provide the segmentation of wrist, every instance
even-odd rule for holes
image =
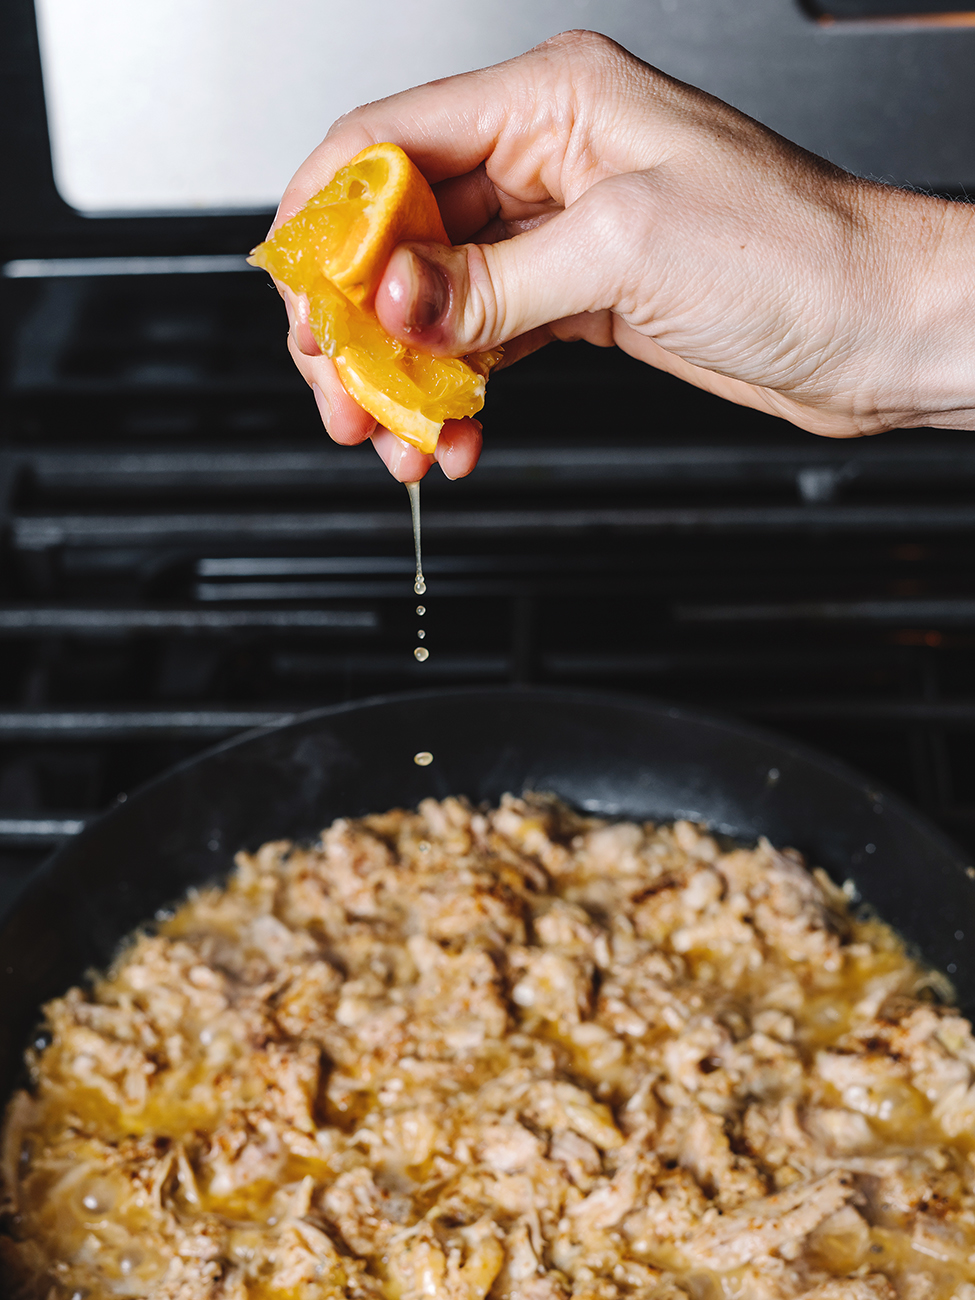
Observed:
[[[967,205],[901,191],[872,187],[877,207],[873,230],[881,268],[872,281],[885,293],[886,303],[879,312],[885,337],[880,347],[884,355],[878,372],[883,377],[879,405],[885,427],[923,427],[975,429],[975,209]]]

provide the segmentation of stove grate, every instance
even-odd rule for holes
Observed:
[[[967,434],[903,433],[849,443],[819,440],[706,396],[615,354],[575,345],[548,349],[492,380],[483,463],[472,479],[451,485],[434,473],[423,486],[428,662],[416,663],[409,503],[368,449],[338,449],[323,439],[311,401],[283,355],[280,304],[259,275],[187,274],[171,273],[0,279],[0,321],[7,339],[0,447],[0,891],[10,891],[53,844],[157,772],[224,737],[325,704],[423,685],[542,683],[666,698],[759,721],[839,755],[903,793],[975,851],[975,451]]]

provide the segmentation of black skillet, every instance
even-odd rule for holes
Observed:
[[[865,900],[915,944],[927,961],[951,973],[962,1007],[975,1012],[975,870],[960,849],[900,800],[834,760],[760,730],[669,706],[615,697],[536,689],[466,689],[388,697],[316,711],[287,726],[263,730],[226,743],[156,779],[53,854],[0,925],[0,1099],[10,1087],[41,1003],[80,979],[87,968],[107,964],[124,935],[190,887],[226,872],[235,850],[275,838],[312,838],[335,817],[416,804],[423,797],[462,793],[477,803],[527,789],[553,792],[580,809],[612,817],[665,820],[684,816],[744,842],[765,835],[776,844],[795,846],[839,881],[852,879]],[[433,764],[421,768],[412,759],[419,750],[433,753]]]

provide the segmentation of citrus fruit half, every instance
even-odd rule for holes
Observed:
[[[310,307],[309,326],[322,351],[333,359],[346,390],[367,411],[396,435],[427,453],[434,451],[444,420],[472,415],[483,407],[486,375],[501,356],[499,350],[465,358],[438,358],[417,351],[388,336],[374,314],[374,300],[380,277],[395,246],[405,240],[448,242],[436,201],[426,180],[400,147],[389,142],[368,146],[250,255],[250,263],[264,268],[294,292],[307,295]]]

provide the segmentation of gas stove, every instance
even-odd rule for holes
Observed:
[[[84,219],[57,205],[30,152],[40,217],[4,217],[0,311],[3,369],[0,483],[0,895],[8,896],[52,846],[150,777],[218,740],[328,703],[422,686],[532,682],[660,697],[760,722],[840,756],[903,794],[975,851],[975,445],[971,435],[920,431],[851,442],[822,440],[701,393],[618,354],[579,344],[552,346],[490,380],[482,463],[470,479],[450,484],[435,469],[422,484],[428,661],[417,663],[409,502],[369,448],[339,449],[325,438],[312,399],[287,359],[282,306],[263,274],[248,269],[240,253],[262,236],[268,215]],[[36,109],[39,82],[20,79],[17,89]]]

